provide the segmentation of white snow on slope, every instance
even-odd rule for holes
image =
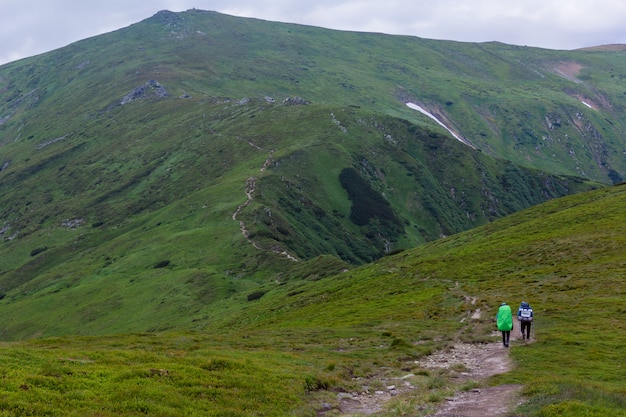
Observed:
[[[469,146],[472,146],[465,139],[461,137],[449,128],[438,119],[432,114],[420,106],[416,104],[408,101],[405,105],[412,109],[418,111],[423,114],[427,116],[436,122],[442,127],[448,131],[452,136],[461,142]]]

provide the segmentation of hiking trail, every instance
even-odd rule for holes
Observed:
[[[460,382],[473,381],[479,383],[494,375],[505,373],[511,370],[512,364],[508,354],[510,348],[503,347],[501,341],[487,344],[479,345],[456,344],[447,352],[438,352],[426,358],[422,364],[426,369],[447,368],[460,363],[466,366],[469,372],[462,373],[459,378]],[[458,391],[454,397],[448,398],[439,406],[436,413],[428,415],[430,417],[482,417],[487,416],[496,417],[505,416],[520,403],[519,396],[523,385],[501,385],[490,387],[480,387],[465,391]],[[517,333],[511,332],[511,342],[517,341]],[[495,335],[500,336],[498,331]]]
[[[457,343],[450,347],[434,353],[415,362],[422,368],[431,371],[455,369],[464,369],[454,377],[455,394],[441,402],[427,417],[504,417],[510,414],[522,401],[521,395],[522,385],[484,386],[484,382],[492,376],[508,372],[512,369],[512,362],[509,356],[509,348],[505,348],[499,340],[498,342],[479,344]],[[339,398],[341,417],[353,417],[376,414],[384,410],[386,403],[397,395],[408,393],[418,388],[411,385],[409,381],[411,374],[396,381],[388,381],[387,389],[378,391],[374,394],[345,395]],[[534,342],[534,333],[530,341],[523,341],[519,332],[519,325],[517,322],[511,334],[511,347]],[[473,381],[477,387],[464,391],[459,388]],[[480,308],[470,313],[472,319],[480,319]],[[500,332],[494,331],[492,336],[500,338]]]
[[[256,249],[275,253],[297,263],[299,260],[281,247],[277,245],[271,248],[264,248],[256,242],[251,239],[250,234],[244,222],[238,219],[239,214],[247,207],[248,207],[253,200],[253,196],[256,189],[256,178],[253,176],[246,179],[246,183],[245,190],[246,198],[245,202],[238,206],[231,216],[234,221],[239,221],[240,229],[242,234],[251,245]],[[260,174],[264,173],[266,169],[273,161],[273,155],[274,151],[272,149],[260,169]],[[261,150],[263,149],[249,141],[248,142],[249,144],[257,149]]]

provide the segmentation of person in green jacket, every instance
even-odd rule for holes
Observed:
[[[498,330],[502,332],[502,340],[504,347],[509,347],[510,333],[513,328],[513,324],[512,313],[511,307],[505,303],[502,303],[500,307],[496,316],[497,326]]]

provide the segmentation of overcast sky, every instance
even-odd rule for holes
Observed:
[[[160,10],[182,11],[193,8],[216,11],[232,15],[276,21],[311,25],[334,29],[409,35],[434,39],[443,39],[470,42],[498,41],[510,44],[533,46],[554,49],[572,49],[605,44],[626,43],[626,0],[354,0],[81,0],[0,0],[0,65],[12,61],[56,49],[76,41],[121,28],[148,18]]]

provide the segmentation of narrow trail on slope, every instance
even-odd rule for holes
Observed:
[[[283,256],[295,262],[300,260],[293,256],[283,249],[277,246],[270,249],[266,249],[262,247],[256,242],[251,239],[249,232],[245,224],[242,220],[239,220],[240,229],[242,234],[246,239],[255,249],[262,250],[266,250]],[[239,215],[253,200],[253,195],[256,189],[256,177],[250,177],[246,179],[245,195],[246,193],[246,200],[243,204],[239,205],[232,215],[233,221],[238,221],[237,219]],[[264,162],[260,169],[260,173],[264,173],[266,169],[273,161],[273,151],[269,151],[271,152]],[[249,144],[257,149],[262,150],[261,148],[248,141]]]
[[[521,404],[520,395],[523,385],[503,385],[491,387],[480,387],[480,383],[492,376],[510,371],[512,366],[508,353],[509,349],[498,343],[478,344],[458,343],[447,349],[434,353],[416,362],[421,368],[434,371],[441,370],[457,369],[462,365],[463,370],[455,379],[455,386],[460,387],[469,382],[474,381],[478,387],[466,391],[460,390],[452,397],[446,398],[437,408],[436,412],[426,417],[504,417],[510,414],[517,405]],[[343,394],[340,399],[340,417],[352,417],[374,415],[383,411],[385,404],[397,395],[409,393],[418,388],[411,385],[405,378],[386,379],[387,387],[374,393],[353,395]],[[516,340],[512,332],[511,337],[512,342]]]

